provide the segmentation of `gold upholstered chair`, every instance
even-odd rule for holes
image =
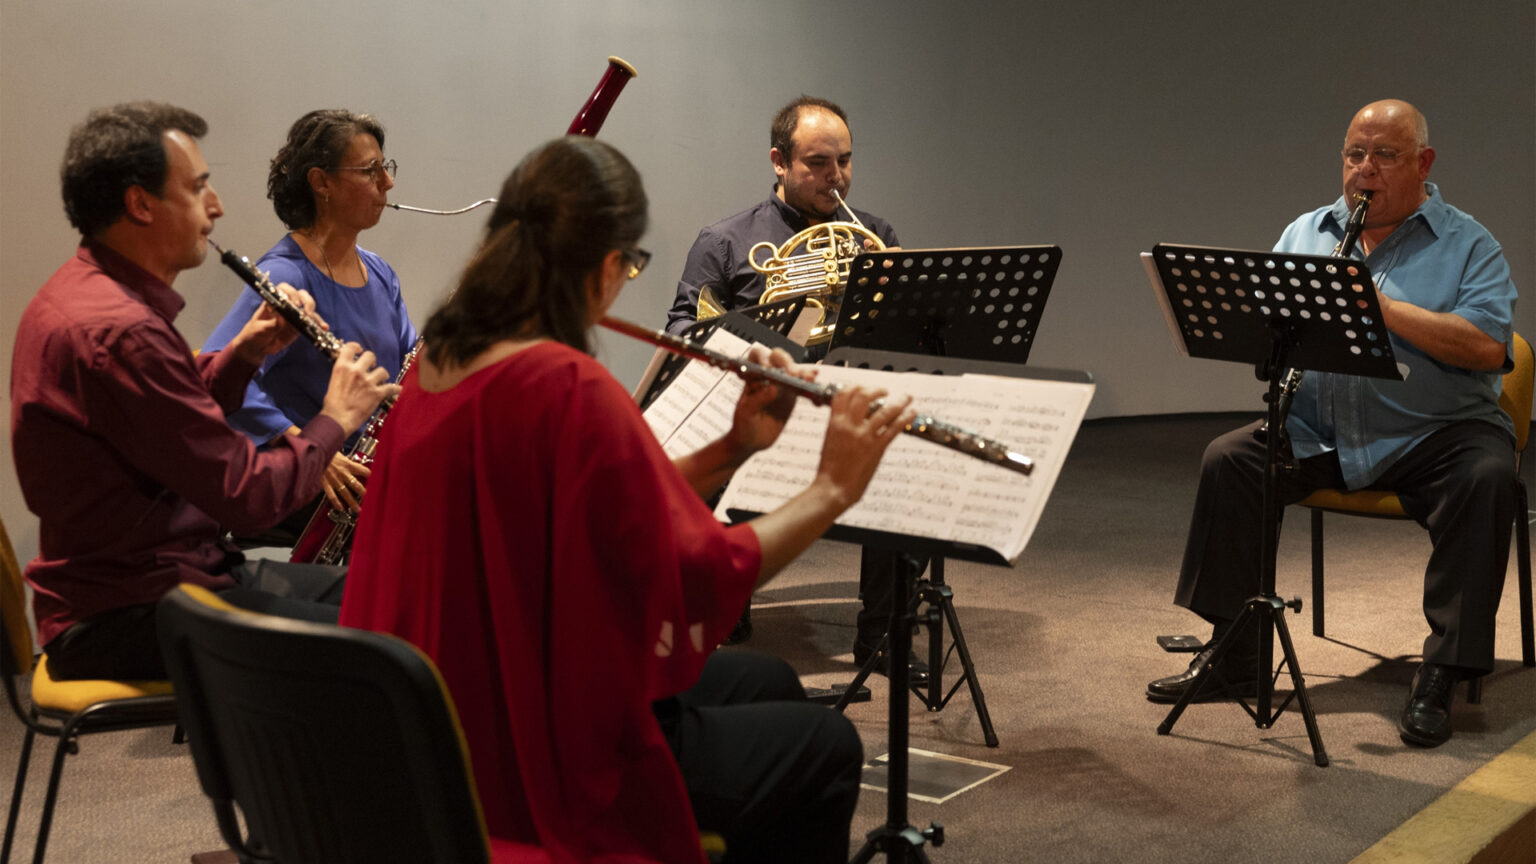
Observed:
[[[1532,581],[1527,489],[1520,474],[1521,461],[1528,442],[1532,415],[1533,371],[1532,347],[1524,337],[1515,333],[1512,340],[1513,370],[1504,375],[1500,405],[1513,420],[1516,437],[1516,471],[1512,479],[1516,492],[1516,522],[1514,526],[1522,639],[1522,659],[1525,666],[1536,666],[1536,630],[1533,625]],[[1395,493],[1369,490],[1350,492],[1340,489],[1317,490],[1298,504],[1311,509],[1312,589],[1313,631],[1316,636],[1324,636],[1324,577],[1323,524],[1325,512],[1389,519],[1409,519]],[[1482,678],[1469,682],[1468,702],[1480,702]]]
[[[0,862],[8,862],[16,831],[33,742],[37,734],[55,737],[57,742],[35,845],[33,862],[43,862],[66,754],[78,753],[80,736],[91,733],[175,725],[177,718],[171,684],[167,681],[78,680],[56,681],[48,674],[46,654],[34,659],[32,631],[26,614],[23,576],[4,528],[0,523],[0,644],[0,671],[9,704],[26,729],[17,768]],[[30,700],[23,699],[21,687],[30,671]]]

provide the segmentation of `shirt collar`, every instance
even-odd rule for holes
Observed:
[[[1448,217],[1447,206],[1440,195],[1437,184],[1425,181],[1426,200],[1393,232],[1395,234],[1415,220],[1422,222],[1437,237],[1441,236],[1445,222]],[[1334,226],[1342,232],[1349,219],[1351,208],[1345,198],[1341,195],[1327,215],[1333,220]]]
[[[123,255],[110,247],[92,240],[84,239],[77,251],[77,258],[95,267],[118,282],[129,293],[143,302],[169,322],[174,323],[175,319],[185,304],[185,299],[170,286]]]
[[[769,199],[788,225],[794,229],[796,233],[810,227],[810,222],[806,216],[783,200],[778,195],[780,184],[774,183]]]

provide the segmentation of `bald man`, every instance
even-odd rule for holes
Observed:
[[[1388,490],[1397,493],[1406,512],[1429,530],[1434,546],[1426,572],[1423,605],[1430,632],[1423,644],[1423,660],[1397,725],[1405,743],[1434,747],[1450,739],[1454,684],[1492,671],[1495,616],[1503,585],[1515,508],[1513,426],[1498,404],[1502,371],[1508,367],[1515,289],[1498,241],[1471,217],[1446,203],[1428,176],[1435,158],[1423,115],[1406,101],[1384,100],[1362,107],[1348,127],[1341,154],[1343,194],[1336,202],[1300,217],[1285,230],[1275,250],[1328,256],[1342,237],[1355,193],[1369,191],[1374,194],[1354,256],[1365,260],[1376,279],[1379,304],[1397,361],[1409,367],[1404,382],[1307,371],[1286,424],[1296,468],[1279,474],[1280,505],[1295,503],[1319,488]],[[1150,682],[1147,697],[1155,702],[1174,702],[1210,662],[1215,644],[1258,588],[1265,453],[1254,424],[1219,437],[1207,448],[1175,601],[1213,623],[1214,636],[1185,672]],[[1217,669],[1230,686],[1206,685],[1196,699],[1255,692],[1257,640],[1245,638]]]

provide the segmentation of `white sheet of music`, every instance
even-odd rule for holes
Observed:
[[[820,382],[859,385],[911,396],[918,411],[1002,442],[1034,459],[1034,471],[1026,476],[909,435],[901,435],[892,443],[863,499],[838,520],[838,524],[988,547],[1013,562],[1022,552],[1034,530],[1094,391],[1094,384],[978,375],[943,376],[823,366],[817,376]],[[721,500],[716,515],[725,520],[728,508],[767,513],[809,485],[817,467],[829,410],[801,400],[775,446],[753,457],[739,470]]]
[[[744,385],[736,375],[715,368],[701,361],[694,360],[689,362],[643,414],[669,457],[674,458],[693,452],[725,435],[731,427],[736,402]],[[752,344],[722,328],[716,330],[704,346],[731,357],[743,357]],[[658,354],[666,354],[665,349],[657,348]]]

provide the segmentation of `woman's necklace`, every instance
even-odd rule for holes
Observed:
[[[308,232],[296,232],[307,239],[320,250],[327,277],[337,284],[341,284],[334,275],[332,266],[325,248],[325,244],[317,240]],[[354,246],[354,254],[357,258],[359,272],[363,275],[366,283],[366,271]]]

